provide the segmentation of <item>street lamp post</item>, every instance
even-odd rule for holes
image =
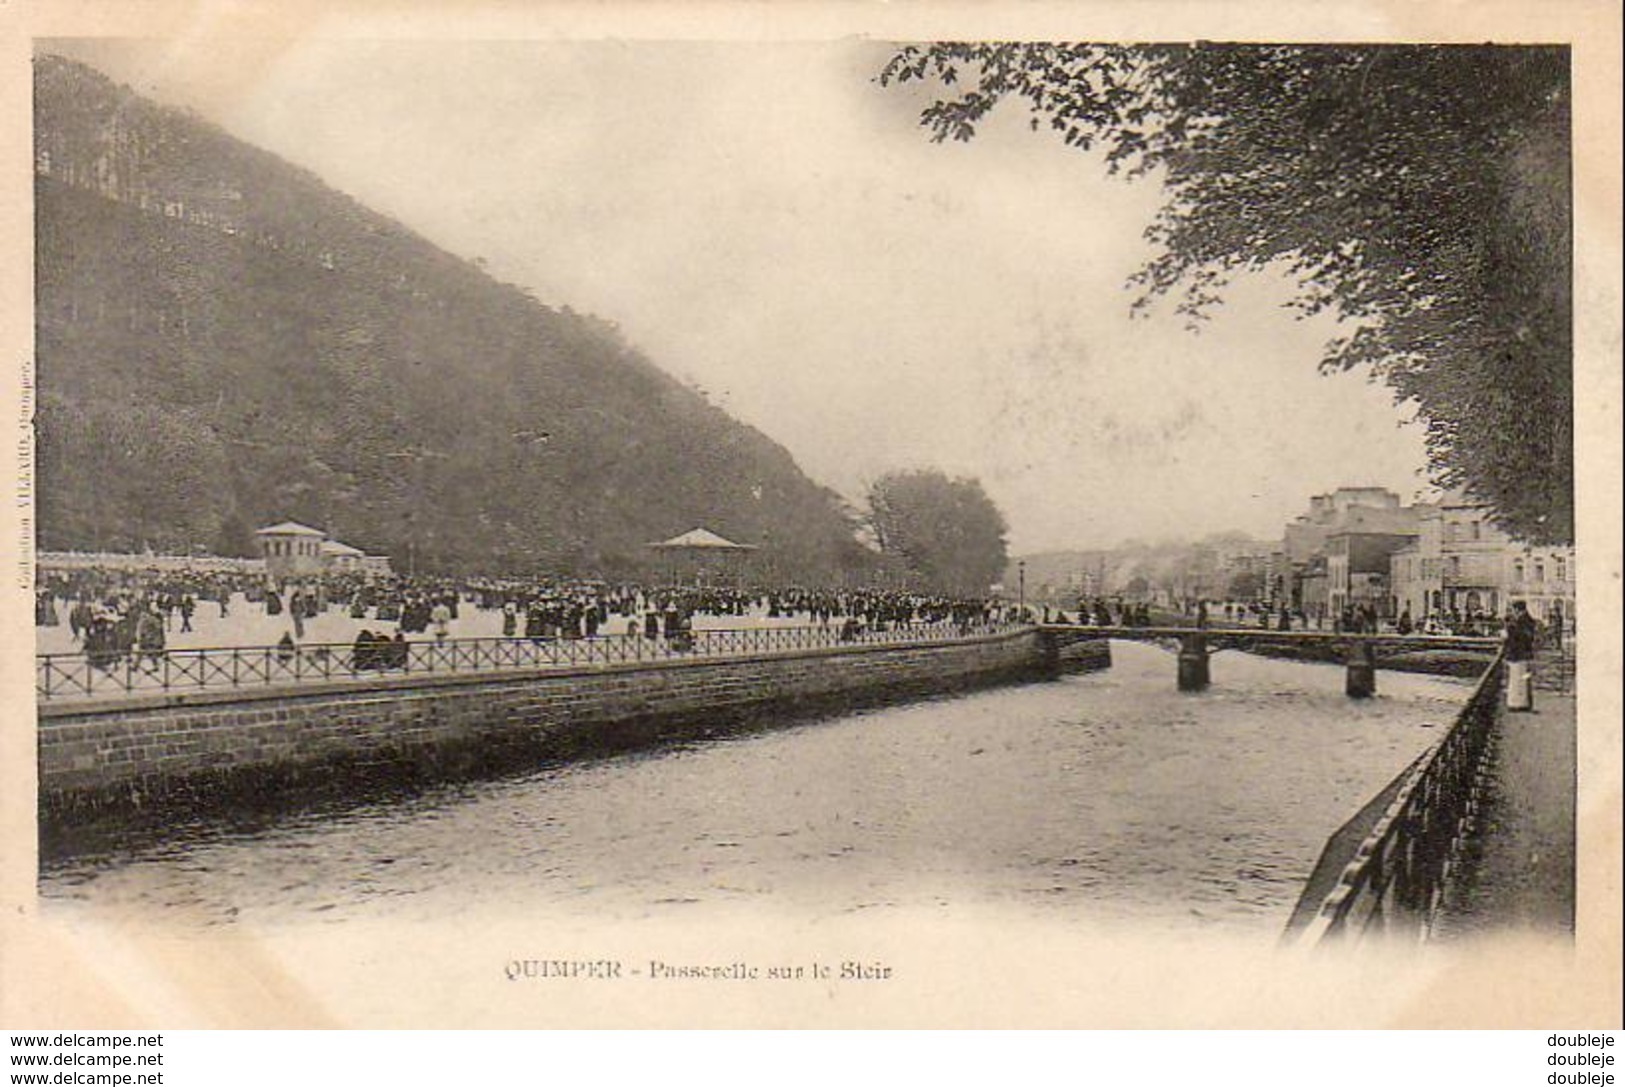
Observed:
[[[1024,618],[1026,610],[1025,598],[1025,561],[1021,559],[1018,563],[1018,597],[1020,612]]]

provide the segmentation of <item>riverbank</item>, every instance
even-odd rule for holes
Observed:
[[[1118,925],[1204,941],[1232,934],[1267,954],[1329,834],[1431,743],[1460,707],[1466,690],[1452,680],[1396,675],[1378,699],[1348,700],[1340,670],[1236,655],[1221,684],[1198,696],[1177,690],[1167,649],[1121,642],[1109,670],[828,715],[760,718],[751,730],[660,745],[631,754],[551,763],[486,780],[400,789],[368,800],[335,794],[325,804],[174,819],[144,842],[114,831],[99,849],[49,863],[39,883],[42,903],[58,917],[160,918],[165,924],[331,926],[366,920],[463,924],[473,910],[510,911],[544,934],[577,921],[732,926],[785,916],[819,927],[848,919],[945,918],[992,910],[1010,924],[1047,920],[1097,931]]]
[[[676,659],[521,672],[400,677],[260,690],[236,690],[41,707],[38,740],[42,842],[50,853],[67,847],[75,823],[173,806],[220,809],[293,786],[368,792],[427,782],[489,777],[555,763],[754,728],[780,722],[998,685],[1054,678],[1063,667],[1039,631],[1024,629],[931,643],[860,645],[704,659]],[[1069,652],[1068,670],[1102,667],[1109,661],[1109,646]]]

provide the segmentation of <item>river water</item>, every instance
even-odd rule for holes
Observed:
[[[1214,686],[1198,696],[1176,692],[1174,657],[1158,647],[1117,642],[1110,671],[795,723],[789,727],[428,790],[403,797],[266,818],[178,821],[158,843],[146,836],[47,864],[39,887],[49,909],[64,913],[135,915],[202,925],[369,920],[451,921],[472,905],[613,921],[705,919],[771,911],[797,916],[993,907],[1014,914],[1178,928],[1213,926],[1274,937],[1281,929],[1328,836],[1446,729],[1470,689],[1462,681],[1382,672],[1378,698],[1356,702],[1343,696],[1343,668],[1221,653],[1212,662]]]

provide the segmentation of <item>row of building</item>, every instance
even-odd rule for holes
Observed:
[[[1495,524],[1491,509],[1460,494],[1447,494],[1435,501],[1405,505],[1394,491],[1373,487],[1346,487],[1311,498],[1308,510],[1285,526],[1281,544],[1267,559],[1262,591],[1271,607],[1285,605],[1312,618],[1337,616],[1347,608],[1371,607],[1379,616],[1392,619],[1408,613],[1413,620],[1504,616],[1514,601],[1524,601],[1535,618],[1544,622],[1575,617],[1575,550],[1569,546],[1532,546],[1512,538]]]

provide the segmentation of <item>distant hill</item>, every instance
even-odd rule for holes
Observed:
[[[403,558],[410,538],[423,567],[517,571],[633,572],[647,559],[643,544],[701,525],[741,542],[765,545],[783,577],[826,578],[869,561],[832,493],[804,476],[785,450],[658,369],[601,320],[544,304],[322,184],[317,178],[189,114],[150,103],[78,62],[43,55],[35,60],[39,546],[49,548],[246,550],[254,526],[288,518],[326,527],[350,543]]]

